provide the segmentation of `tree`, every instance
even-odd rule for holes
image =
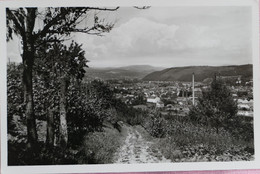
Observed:
[[[60,112],[60,125],[59,127],[60,131],[59,144],[64,148],[66,148],[68,141],[67,119],[67,102],[66,97],[69,80],[70,78],[74,78],[77,80],[81,80],[84,76],[85,72],[84,68],[87,67],[87,61],[84,56],[85,52],[81,49],[81,46],[74,42],[72,42],[70,46],[67,48],[66,46],[62,45],[61,44],[61,48],[54,48],[54,49],[59,51],[60,54],[58,54],[59,62],[60,68],[59,66],[58,72],[59,70],[59,77],[58,77],[60,84],[60,100],[59,104]]]
[[[8,101],[7,107],[8,129],[8,133],[12,134],[10,135],[16,134],[14,122],[13,124],[13,116],[15,115],[19,115],[22,113],[23,107],[21,104],[23,99],[21,75],[22,69],[20,65],[16,65],[15,63],[8,63],[7,68],[7,103]]]
[[[75,85],[72,81],[69,87],[67,98],[68,104],[67,111],[68,125],[69,141],[69,145],[73,146],[81,144],[84,136],[90,132],[102,130],[103,124],[105,120],[113,124],[116,119],[117,113],[115,112],[113,104],[114,100],[114,96],[113,91],[109,89],[109,86],[100,81],[95,80],[90,82],[86,82],[82,81],[79,85]]]
[[[84,68],[88,67],[87,65],[87,61],[84,54],[85,54],[80,45],[73,41],[69,46],[67,46],[59,42],[55,43],[47,43],[41,46],[41,48],[36,53],[36,65],[34,66],[35,72],[44,82],[44,87],[47,92],[45,96],[47,100],[43,105],[47,107],[44,109],[49,111],[46,115],[47,119],[47,145],[52,148],[54,141],[54,112],[59,112],[59,145],[63,147],[63,150],[67,145],[68,140],[67,125],[67,92],[70,81],[77,81],[78,83],[83,79],[85,72]],[[35,91],[36,93],[39,91]]]
[[[192,107],[190,111],[189,115],[192,120],[202,124],[215,127],[218,133],[220,127],[224,127],[228,122],[228,121],[236,116],[237,112],[237,104],[234,100],[231,94],[231,92],[228,88],[223,82],[220,78],[215,77],[213,81],[209,90],[208,91],[204,91],[203,94],[202,98],[199,98],[198,104]]]
[[[14,34],[18,35],[21,39],[22,46],[23,74],[24,98],[24,102],[26,106],[26,110],[25,112],[27,123],[27,135],[28,139],[27,146],[33,150],[37,148],[37,137],[35,117],[34,109],[33,86],[32,78],[33,76],[33,67],[35,59],[35,52],[40,44],[48,42],[61,41],[64,37],[68,36],[73,32],[79,32],[96,35],[100,35],[105,32],[109,32],[113,28],[114,24],[112,23],[105,23],[104,20],[100,20],[97,15],[94,15],[93,22],[87,27],[81,28],[77,28],[79,23],[85,18],[87,13],[92,10],[103,10],[114,11],[118,9],[118,7],[109,9],[105,8],[89,7],[85,7],[83,8],[46,8],[42,11],[37,8],[32,8],[6,9],[7,19],[7,40],[12,39],[12,35]],[[35,26],[36,20],[43,25],[37,29]]]

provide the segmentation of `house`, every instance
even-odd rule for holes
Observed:
[[[156,103],[156,107],[159,108],[163,108],[164,107],[164,103],[160,101]]]
[[[237,114],[239,116],[253,117],[253,111],[243,111],[239,110]]]
[[[253,100],[252,99],[250,100],[243,99],[239,99],[237,100],[238,106],[238,108],[243,108],[247,109],[248,108],[252,110],[253,110]]]
[[[145,105],[136,105],[132,107],[136,109],[147,110],[148,107]]]
[[[158,97],[149,97],[151,98],[147,98],[147,103],[156,103],[160,102],[160,98]]]
[[[250,106],[246,104],[241,103],[237,105],[238,107],[238,109],[246,110],[250,110]]]

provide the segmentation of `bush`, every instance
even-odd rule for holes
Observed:
[[[119,121],[123,121],[131,125],[140,125],[144,123],[147,119],[148,112],[141,109],[136,109],[131,106],[129,106],[124,103],[120,100],[116,99],[114,99],[113,104],[112,104],[115,109],[117,112],[117,118],[115,118]]]
[[[40,127],[41,131],[38,131],[39,143],[38,155],[34,156],[30,154],[26,146],[27,137],[26,132],[26,120],[24,116],[25,109],[23,102],[23,88],[21,79],[21,66],[14,64],[8,64],[7,81],[8,111],[8,150],[9,156],[8,160],[10,165],[21,165],[44,164],[51,164],[76,163],[78,154],[71,153],[71,150],[60,151],[57,147],[53,147],[55,150],[50,149],[45,143],[46,135],[46,128]],[[102,130],[104,120],[113,121],[117,114],[109,111],[112,107],[113,95],[108,86],[101,82],[95,81],[88,84],[78,81],[74,79],[70,79],[70,84],[67,91],[67,118],[69,139],[68,140],[68,148],[78,149],[82,144],[83,138],[87,133]],[[46,120],[49,108],[53,113],[54,121],[54,125],[53,125],[55,137],[59,137],[59,98],[57,85],[58,81],[53,78],[49,78],[48,74],[42,74],[35,69],[33,80],[34,100],[35,117],[40,120]]]
[[[106,129],[105,131],[101,132],[96,132],[90,133],[86,136],[83,144],[83,148],[81,151],[81,157],[79,163],[86,164],[106,164],[111,163],[113,162],[113,158],[115,153],[120,146],[120,138],[119,140],[120,135],[118,131],[114,129]]]
[[[250,117],[246,117],[238,116],[233,119],[230,119],[225,127],[225,129],[229,131],[232,135],[233,136],[237,139],[238,139],[249,142],[253,142],[254,138],[253,120],[254,119]]]
[[[11,135],[16,135],[18,134],[16,130],[15,129],[15,125],[13,122],[13,117],[18,115],[19,116],[23,116],[25,107],[23,103],[23,89],[21,77],[22,67],[13,63],[11,63],[7,65],[7,113],[8,129],[8,133],[13,134]]]
[[[70,164],[78,164],[79,154],[76,150],[76,152],[69,149],[64,150],[60,150],[62,149],[58,147],[53,147],[53,149],[51,149],[45,148],[45,144],[43,143],[39,143],[38,145],[38,149],[37,153],[32,153],[27,147],[25,142],[20,143],[9,141],[8,144],[8,165],[12,166],[13,165],[17,166],[18,165],[49,165]]]
[[[76,146],[81,144],[84,139],[84,137],[87,133],[97,131],[101,131],[103,126],[103,122],[106,121],[112,122],[116,122],[115,118],[117,113],[113,109],[112,103],[113,99],[113,92],[109,88],[109,87],[102,82],[98,81],[93,81],[90,83],[84,83],[77,85],[72,83],[69,87],[68,94],[67,93],[68,108],[67,117],[68,121],[68,125],[69,141],[70,145]]]
[[[146,120],[146,122],[144,124],[145,129],[149,132],[149,134],[153,136],[153,137],[160,138],[165,137],[165,136],[167,132],[167,126],[169,126],[167,122],[163,117],[158,114],[159,115],[155,115],[151,114]]]
[[[219,128],[222,127],[226,126],[228,121],[228,120],[232,119],[236,116],[237,112],[237,104],[234,100],[231,94],[231,92],[227,87],[222,81],[223,80],[215,78],[211,84],[209,91],[204,91],[203,94],[202,98],[199,98],[197,105],[193,106],[191,109],[189,113],[189,117],[195,122],[205,125],[207,125],[215,127],[217,132],[218,132]]]
[[[223,128],[219,129],[218,134],[214,128],[205,126],[192,123],[187,120],[178,121],[177,119],[171,119],[173,120],[168,120],[169,122],[167,129],[167,135],[158,143],[158,147],[166,158],[169,158],[173,161],[179,162],[200,161],[225,161],[252,160],[254,152],[254,146],[252,141],[240,140],[233,136],[233,134]]]

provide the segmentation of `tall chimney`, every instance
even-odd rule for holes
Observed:
[[[194,72],[192,75],[192,102],[193,106],[195,103],[195,99],[194,86]]]

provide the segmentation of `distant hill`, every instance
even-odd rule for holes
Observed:
[[[192,74],[194,71],[196,81],[203,81],[204,79],[211,78],[213,77],[215,73],[219,74],[222,76],[235,76],[240,75],[243,77],[247,78],[251,78],[253,75],[252,70],[253,72],[253,68],[251,64],[246,64],[248,65],[227,66],[193,66],[181,67],[169,68],[159,71],[153,72],[147,75],[143,78],[143,80],[148,81],[191,81],[192,79]]]
[[[130,66],[120,67],[112,68],[114,67],[100,68],[86,68],[86,78],[91,79],[101,79],[105,80],[112,79],[141,79],[152,72],[157,71],[164,69],[165,68],[159,67],[155,67],[148,65],[132,65]]]

